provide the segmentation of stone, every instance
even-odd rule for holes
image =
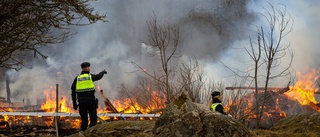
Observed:
[[[197,136],[212,137],[228,136],[235,137],[242,137],[249,136],[249,130],[244,125],[230,117],[226,115],[222,114],[218,112],[210,111],[208,107],[205,105],[193,102],[192,102],[187,93],[182,93],[181,95],[164,109],[158,120],[157,120],[153,129],[153,135],[157,137],[164,137],[173,136],[182,137],[186,136],[197,137]]]

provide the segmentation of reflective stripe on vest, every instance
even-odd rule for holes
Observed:
[[[219,105],[223,105],[220,103],[213,103],[211,106],[211,110],[216,111],[216,107]]]
[[[77,79],[76,88],[76,92],[85,92],[95,90],[95,86],[93,80],[92,82],[92,78],[90,74],[82,74],[78,76]]]

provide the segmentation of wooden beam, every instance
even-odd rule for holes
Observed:
[[[255,90],[255,87],[227,87],[224,89],[229,90],[237,90],[238,88],[238,90],[242,89]],[[286,88],[274,87],[268,87],[267,90],[282,90]],[[256,89],[260,90],[264,90],[266,88],[262,87],[259,87]]]
[[[119,113],[117,110],[112,104],[108,98],[104,95],[103,90],[100,90],[100,93],[104,99],[105,106],[107,107],[107,110],[112,111],[114,113]],[[122,120],[125,120],[125,118],[123,117],[118,117]]]

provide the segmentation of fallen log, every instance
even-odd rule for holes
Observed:
[[[257,90],[255,89],[260,90],[265,90],[265,88],[263,87],[257,87],[259,88],[253,87],[227,87],[224,89],[229,90]],[[281,94],[285,93],[285,92],[289,91],[289,87],[282,88],[278,87],[270,87],[266,88],[266,90],[271,91],[276,91]]]
[[[272,91],[276,91],[281,94],[282,94],[290,90],[289,86],[284,88],[276,87],[269,87],[266,89]],[[253,87],[227,87],[224,89],[229,90],[254,90],[257,88]],[[258,87],[257,90],[265,90],[265,88],[263,87]],[[320,93],[319,91],[315,91],[314,94],[320,94]]]

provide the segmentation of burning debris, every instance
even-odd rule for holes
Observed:
[[[262,114],[260,123],[259,124],[259,128],[264,129],[268,129],[274,126],[280,120],[289,116],[297,115],[309,112],[319,112],[320,108],[320,104],[319,103],[309,102],[305,104],[300,104],[302,103],[298,100],[290,96],[291,92],[295,92],[290,89],[289,91],[283,92],[268,90],[264,92],[259,92],[258,97],[258,101],[262,102],[263,98],[266,98],[264,106],[264,110]],[[255,110],[255,106],[254,102],[256,101],[254,95],[254,93],[251,93],[242,98],[244,99],[242,100],[246,100],[248,103],[246,107],[246,113],[245,117],[244,117],[248,127],[254,128],[256,126],[255,124],[257,116]]]
[[[113,106],[109,99],[103,94],[103,90],[100,90],[100,93],[104,99],[104,103],[106,107],[106,110],[114,113],[119,113],[117,109]],[[123,117],[117,117],[121,120],[125,120],[125,118]],[[113,120],[113,118],[110,119]]]
[[[254,87],[227,87],[226,90],[237,90],[241,92],[242,90],[252,91],[240,99],[244,102],[245,109],[240,119],[245,121],[246,125],[252,128],[256,127],[257,113],[257,101],[259,104],[259,111],[262,111],[261,118],[258,128],[267,129],[271,128],[280,120],[289,116],[298,115],[311,112],[320,112],[320,104],[315,97],[319,94],[318,89],[316,84],[315,84],[319,77],[317,71],[313,70],[307,74],[303,75],[300,73],[298,73],[299,82],[298,80],[294,85],[283,88],[276,87],[267,89],[259,87],[257,88],[258,94],[254,92],[256,88]],[[239,106],[239,103],[236,102],[226,107],[230,109]],[[263,110],[261,109],[263,104]]]
[[[296,100],[294,100],[286,95],[278,92],[275,92],[271,90],[267,90],[266,93],[259,93],[258,97],[260,101],[265,95],[267,98],[265,104],[264,111],[262,115],[261,121],[259,124],[259,128],[266,129],[268,129],[274,126],[277,122],[286,117],[289,116],[301,114],[308,112],[317,112],[311,106],[307,105],[302,105]],[[256,115],[253,110],[249,115],[248,122],[248,126],[252,128],[256,125],[255,124]],[[252,97],[254,96],[249,96]]]
[[[68,105],[67,97],[61,95],[61,96],[58,102],[56,97],[57,95],[56,90],[49,89],[44,91],[45,97],[44,99],[37,99],[37,105],[33,106],[27,106],[22,102],[14,102],[8,103],[4,97],[0,97],[1,108],[0,115],[0,128],[4,130],[0,134],[6,134],[8,130],[12,131],[19,130],[24,127],[34,127],[26,130],[33,131],[33,128],[41,127],[47,127],[47,129],[51,129],[58,126],[59,130],[68,130],[72,131],[78,129],[79,129],[81,120],[80,121],[80,116],[75,110],[71,109]],[[107,98],[103,94],[103,92],[101,92],[104,98],[105,108],[99,106],[98,110],[98,123],[101,123],[105,121],[114,120],[152,120],[152,119],[160,116],[160,114],[148,114],[146,109],[144,109],[137,104],[137,102],[133,110],[129,103],[125,103],[128,101],[116,101],[112,102]],[[58,120],[58,125],[53,124]]]
[[[2,101],[1,103],[0,101],[1,109],[0,113],[5,113],[1,115],[0,116],[0,127],[3,128],[9,128],[25,126],[38,126],[43,127],[41,126],[51,127],[54,120],[54,116],[49,116],[41,115],[41,113],[44,114],[48,112],[51,112],[46,109],[43,109],[45,105],[46,103],[41,106],[36,107],[25,106],[23,102],[12,102],[10,103]],[[80,122],[78,117],[60,117],[59,121],[60,119],[61,128],[77,128]],[[30,111],[35,108],[39,108],[41,107],[42,109],[37,109],[37,111]],[[1,97],[2,99],[5,97]],[[9,115],[5,114],[8,113]]]
[[[6,119],[5,116],[0,115],[0,128],[5,128],[9,127],[9,124]]]

